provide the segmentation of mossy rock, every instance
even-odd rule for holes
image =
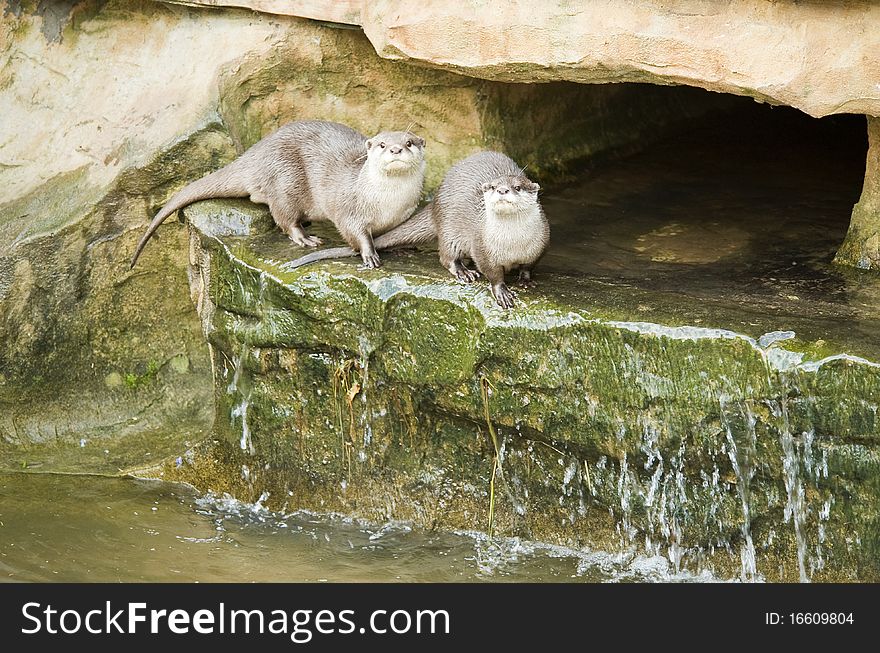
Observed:
[[[490,479],[495,451],[488,424],[500,440],[500,473],[495,510],[495,531],[570,545],[616,550],[643,549],[668,556],[679,566],[739,575],[741,554],[751,540],[759,574],[768,579],[798,580],[801,566],[815,580],[877,579],[878,435],[873,407],[880,392],[880,365],[847,355],[821,358],[797,338],[760,346],[759,336],[726,329],[627,321],[628,289],[543,275],[537,288],[520,291],[517,308],[506,313],[495,305],[484,284],[460,285],[439,267],[433,252],[388,254],[381,270],[362,270],[355,261],[334,261],[290,271],[283,263],[299,254],[274,227],[265,211],[232,202],[203,202],[188,208],[193,255],[191,275],[208,281],[197,289],[206,331],[214,349],[216,443],[202,447],[189,465],[165,467],[163,475],[253,500],[268,492],[267,506],[347,512],[371,519],[404,519],[434,529],[487,529]],[[247,229],[216,229],[238,210]],[[744,504],[748,506],[749,528],[744,528]]]

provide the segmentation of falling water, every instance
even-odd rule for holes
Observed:
[[[686,552],[684,528],[689,519],[687,485],[684,469],[686,446],[684,439],[680,444],[677,452],[667,458],[661,453],[659,442],[662,430],[655,424],[646,422],[642,427],[643,442],[640,450],[645,454],[644,470],[648,473],[643,479],[625,451],[620,462],[616,485],[620,504],[620,515],[617,521],[617,528],[622,546],[627,548],[632,546],[640,529],[641,515],[645,516],[645,549],[653,556],[664,555],[663,547],[665,543],[665,555],[674,571],[679,572]],[[595,487],[601,487],[605,460],[601,458],[596,466],[597,476]]]
[[[779,438],[783,453],[783,476],[787,496],[784,514],[785,522],[791,520],[794,525],[797,547],[799,578],[802,583],[811,582],[806,570],[807,545],[805,532],[806,514],[806,509],[804,488],[801,478],[800,465],[795,441],[791,431],[788,413],[788,397],[783,397],[779,405],[778,417],[781,421],[779,432]],[[811,453],[807,454],[808,450],[805,446],[805,453],[811,460]],[[805,457],[805,463],[809,464],[809,460]]]
[[[241,402],[232,408],[231,413],[233,420],[237,417],[241,419],[241,436],[239,444],[241,449],[252,455],[255,453],[251,438],[247,416],[247,412],[249,405],[249,397],[243,397]]]
[[[669,515],[668,519],[664,520],[661,531],[669,543],[668,552],[669,559],[677,573],[681,571],[681,563],[684,552],[683,541],[682,520],[687,518],[687,505],[686,482],[684,471],[685,444],[683,439],[678,452],[672,460],[672,474],[668,476],[664,484],[662,498],[662,504]]]
[[[235,424],[236,417],[241,420],[241,437],[239,443],[240,448],[252,455],[255,453],[251,437],[247,416],[248,409],[250,405],[250,390],[246,393],[243,393],[240,401],[232,407],[230,414],[232,424]],[[243,351],[239,354],[233,357],[233,362],[234,368],[233,377],[226,390],[228,395],[233,395],[241,391],[242,373],[247,352]],[[259,357],[259,350],[255,350],[255,355]]]
[[[738,446],[727,412],[727,396],[723,394],[720,398],[720,414],[728,445],[727,452],[737,480],[736,487],[742,505],[743,519],[741,526],[743,541],[741,552],[741,577],[743,581],[753,582],[757,579],[756,554],[751,529],[750,486],[755,473],[756,444],[755,417],[747,403],[744,407],[743,413],[747,441]]]
[[[226,391],[228,395],[234,394],[238,389],[238,385],[240,380],[243,367],[243,355],[240,354],[233,357],[233,367],[234,365],[233,377],[231,381],[228,385]]]
[[[369,370],[370,357],[374,347],[365,336],[359,337],[359,350],[361,373],[360,394],[360,398],[364,408],[361,419],[363,427],[363,450],[360,454],[362,462],[366,459],[365,451],[371,444],[373,439],[371,406],[368,400]]]
[[[644,470],[651,474],[647,489],[639,482],[635,490],[643,500],[647,515],[650,532],[662,535],[667,547],[666,556],[676,572],[681,571],[681,565],[686,548],[683,544],[684,538],[683,526],[687,519],[687,505],[688,501],[684,471],[685,441],[682,440],[676,453],[665,460],[659,446],[661,429],[654,423],[645,423],[642,428],[643,438],[641,449],[645,456]],[[660,542],[654,542],[650,535],[646,535],[646,548],[655,554],[660,554]]]
[[[631,504],[633,485],[636,481],[631,476],[628,465],[627,455],[625,452],[620,463],[620,474],[618,480],[618,494],[620,498],[621,518],[617,525],[619,531],[624,542],[628,544],[632,542],[637,532],[632,523],[632,509]]]

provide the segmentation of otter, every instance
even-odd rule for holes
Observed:
[[[381,263],[373,243],[373,235],[387,231],[407,219],[417,207],[421,195],[424,176],[424,139],[409,132],[383,132],[369,138],[342,124],[324,121],[298,121],[287,124],[258,142],[228,165],[186,186],[172,197],[155,216],[139,243],[129,265],[133,268],[146,243],[163,221],[177,210],[197,201],[212,198],[249,197],[251,201],[268,205],[275,223],[297,244],[308,247],[318,246],[323,241],[304,232],[305,220],[330,220],[353,250],[358,251],[366,267],[377,268]]]
[[[475,154],[455,164],[447,173],[431,202],[410,219],[377,238],[373,243],[378,250],[425,244],[437,239],[441,264],[459,280],[470,284],[482,275],[486,277],[495,300],[502,308],[513,308],[514,296],[505,283],[504,274],[517,268],[520,281],[526,284],[530,283],[532,270],[543,254],[549,241],[549,225],[538,199],[539,185],[528,179],[512,159],[502,153],[486,151]],[[324,250],[307,255],[284,265],[289,270],[318,260],[355,255],[354,249],[342,247]],[[474,263],[476,270],[466,266],[468,260]]]

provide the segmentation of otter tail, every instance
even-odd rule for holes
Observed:
[[[431,242],[437,237],[432,212],[432,204],[428,204],[419,211],[411,218],[378,237],[374,239],[374,245],[377,250],[385,250],[399,247],[414,246]]]
[[[411,218],[382,235],[374,239],[374,245],[377,250],[386,250],[401,247],[423,244],[433,241],[436,235],[430,204],[423,208]],[[299,258],[283,265],[285,269],[294,269],[321,260],[354,256],[358,253],[350,247],[340,247],[321,250]]]
[[[314,252],[282,265],[285,270],[293,269],[321,260],[337,258],[341,258],[358,255],[356,251],[349,247],[339,247],[335,248],[329,248]]]
[[[245,185],[238,177],[236,161],[215,172],[189,184],[175,194],[171,198],[156,215],[139,242],[130,263],[130,269],[133,268],[147,242],[165,219],[179,209],[200,200],[215,198],[245,197],[250,194]]]

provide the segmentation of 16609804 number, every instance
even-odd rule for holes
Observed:
[[[790,613],[790,623],[799,625],[822,624],[853,624],[853,613],[846,613],[807,612],[803,613]]]

